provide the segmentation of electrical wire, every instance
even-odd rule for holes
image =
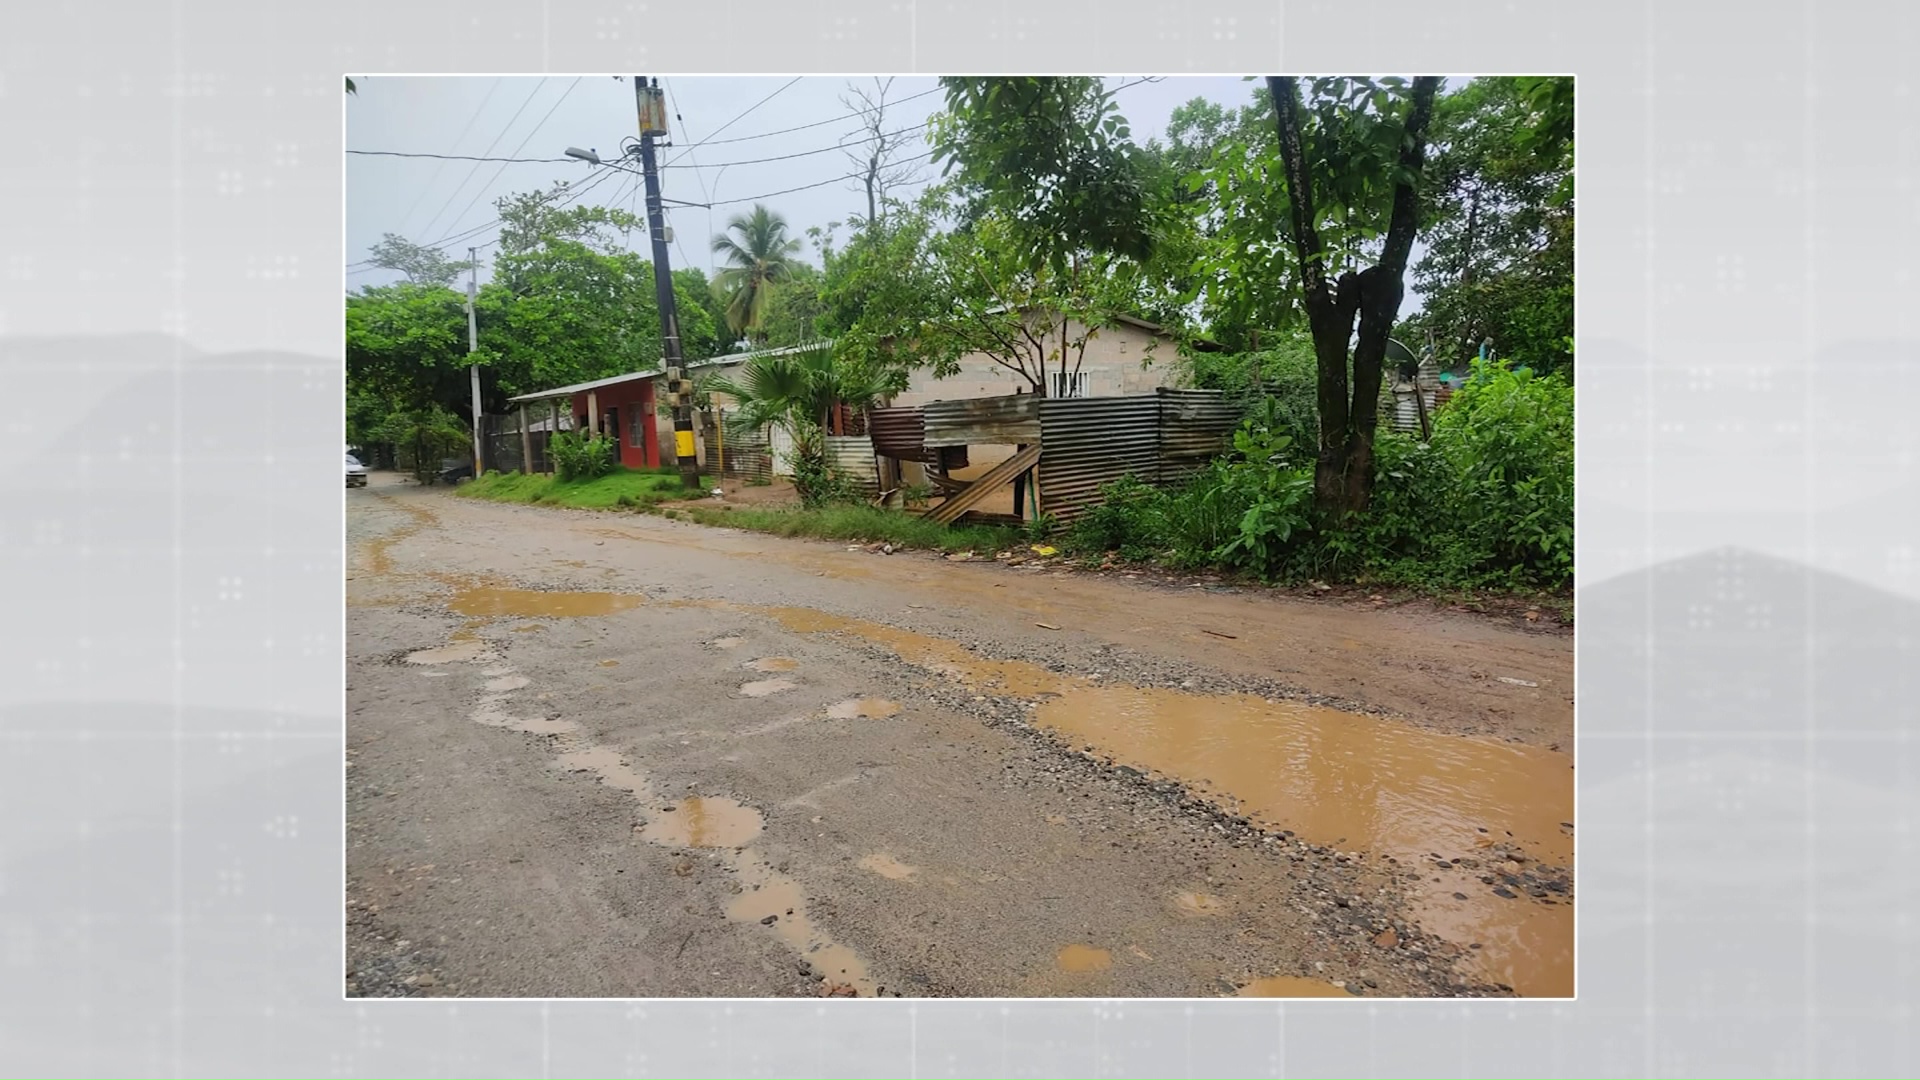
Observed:
[[[729,139],[717,139],[709,138],[694,145],[722,145],[755,140],[842,122],[853,116],[860,116],[876,110],[873,109],[857,109],[848,113],[828,119],[769,132]],[[941,92],[942,88],[937,87],[887,103],[884,107],[889,108],[936,93]]]
[[[516,156],[532,139],[585,77],[577,77],[528,133],[510,156]],[[466,207],[453,219],[455,223],[462,219],[483,196],[489,192],[508,166],[503,163],[475,195]]]
[[[663,198],[662,203],[671,203],[683,206],[709,209],[742,204],[818,188],[848,180],[860,179],[865,174],[858,172],[852,172],[810,184],[733,199],[716,201],[712,200],[703,182],[703,194],[709,195],[708,201],[698,202]],[[640,177],[640,173],[612,162],[602,162],[601,167],[604,171],[578,189],[573,189],[568,196],[557,202],[555,206],[562,206],[574,201],[599,184],[616,171],[629,174],[629,180],[616,188],[613,202],[616,206],[620,198],[627,191],[627,184],[631,183],[635,185],[635,191],[637,196],[638,185],[633,178]],[[688,155],[695,147],[703,145],[717,145],[730,142],[747,141],[753,138],[766,137],[766,135],[778,134],[814,127],[822,126],[827,123],[843,122],[846,116],[861,115],[876,110],[868,109],[860,109],[829,120],[769,133],[765,135],[745,137],[729,140],[719,140],[709,139],[694,143],[685,148]],[[458,245],[501,222],[497,218],[484,224],[421,246],[444,248],[450,245]],[[841,143],[831,147],[827,147],[792,155],[787,155],[765,159],[759,159],[731,162],[718,166],[704,166],[708,168],[723,168],[733,165],[743,165],[771,161],[786,160],[794,157],[807,156],[842,149],[845,144]],[[1128,88],[1145,83],[1156,83],[1163,80],[1159,77],[1144,77],[1122,84],[1114,89],[1115,93]],[[934,152],[930,151],[926,153],[896,160],[895,164],[904,164],[910,162],[925,160],[934,156]],[[888,103],[888,108],[938,91],[939,87],[895,101]],[[370,260],[357,264],[350,264],[349,273],[357,273],[362,272],[371,267]],[[749,112],[797,82],[797,78],[748,110]],[[565,162],[573,159],[496,159],[491,160],[503,160],[550,161]],[[926,127],[929,121],[913,127],[906,128],[892,134],[898,134],[914,130],[918,127]],[[553,111],[558,108],[559,101],[540,122],[544,124],[546,118],[551,116]],[[696,176],[699,175],[697,169],[704,168],[696,163],[691,167],[696,169]],[[532,138],[532,132],[522,143],[522,147]],[[504,169],[504,164],[502,169],[497,171],[495,175],[496,179]],[[736,121],[747,114],[743,113],[735,117]],[[677,102],[675,104],[676,118],[678,118]],[[430,155],[402,155],[406,156],[432,156]],[[575,87],[581,81],[576,78]],[[685,258],[684,249],[681,255]],[[573,87],[569,86],[569,94]],[[471,209],[471,201],[467,209]],[[467,212],[463,209],[462,216]],[[537,132],[538,124],[534,130]],[[872,141],[868,139],[859,141]],[[500,141],[496,138],[495,142]]]
[[[493,150],[506,135],[518,118],[531,103],[549,79],[543,77],[505,126],[482,153],[484,155],[491,154]],[[431,233],[435,225],[451,206],[458,194],[479,170],[481,164],[476,162],[467,175],[455,189],[441,209],[423,228],[422,232]]]
[[[494,157],[424,153],[349,149],[345,153],[358,155],[469,161],[484,162],[529,163],[565,163],[575,160],[571,158],[540,158]]]
[[[481,102],[459,134],[449,145],[448,153],[457,148],[484,111],[486,106],[503,83],[503,77],[496,77]],[[445,166],[443,161],[436,169],[401,219],[397,231],[401,235],[405,235],[405,227],[437,180]]]
[[[712,134],[717,135],[762,106],[800,81],[805,76],[797,76],[715,130]],[[687,152],[705,143],[697,142],[683,149]],[[676,155],[675,161],[686,154]],[[709,136],[708,142],[712,141],[713,137]]]
[[[692,150],[699,145],[698,141],[687,148],[687,155],[693,164],[694,176],[701,189],[703,198],[710,202],[712,198],[711,190],[707,186],[697,158],[692,156]],[[662,79],[669,103],[673,110],[675,121],[684,128],[684,119],[680,111],[670,81]],[[687,257],[676,230],[675,235],[675,247],[679,252],[684,265],[692,266],[692,260]],[[708,213],[709,231],[712,227],[711,209]],[[710,259],[709,272],[713,268]]]

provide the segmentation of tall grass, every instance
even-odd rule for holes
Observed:
[[[591,480],[561,481],[551,475],[491,472],[464,485],[457,492],[460,496],[501,502],[558,506],[585,509],[645,508],[669,501],[698,497],[700,492],[687,489],[676,471],[667,469],[622,469]]]
[[[831,540],[891,543],[898,547],[928,549],[949,552],[966,551],[995,552],[1019,543],[1019,534],[1011,529],[989,526],[947,526],[916,516],[864,505],[837,505],[811,509],[727,509],[705,506],[688,507],[681,513],[699,524],[742,529],[787,537],[808,537]]]

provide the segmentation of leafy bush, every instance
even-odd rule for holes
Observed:
[[[596,436],[584,439],[574,432],[559,432],[552,437],[548,449],[554,463],[556,476],[562,483],[597,479],[612,472],[615,465],[615,442],[607,436]]]
[[[415,479],[428,484],[439,475],[441,460],[471,446],[471,431],[458,417],[439,405],[398,411],[386,416],[368,436],[371,440],[406,448],[412,457]]]
[[[1130,558],[1157,558],[1177,568],[1224,567],[1269,580],[1374,580],[1424,588],[1563,587],[1572,575],[1573,391],[1564,381],[1490,363],[1438,415],[1431,444],[1383,427],[1375,437],[1375,492],[1365,514],[1323,521],[1312,504],[1312,460],[1291,432],[1295,422],[1280,406],[1259,403],[1235,433],[1233,453],[1216,460],[1178,491],[1160,491],[1130,476],[1102,487],[1103,502],[1083,515],[1067,538],[1070,546],[1083,551],[1116,551]]]
[[[1150,555],[1157,544],[1152,503],[1161,497],[1159,492],[1129,474],[1100,486],[1101,501],[1087,510],[1073,525],[1069,535],[1069,545],[1075,549],[1094,552],[1115,551],[1129,558],[1144,558]]]
[[[794,488],[805,508],[860,502],[856,490],[832,469],[828,460],[825,432],[820,426],[804,422],[792,423],[793,450],[787,457],[793,472]]]
[[[1295,467],[1286,454],[1293,441],[1290,436],[1250,420],[1234,433],[1235,458],[1214,472],[1221,490],[1217,496],[1224,504],[1243,507],[1237,526],[1228,541],[1214,551],[1214,559],[1225,566],[1245,570],[1263,578],[1272,578],[1282,569],[1297,534],[1310,533],[1312,526],[1312,469]]]
[[[1516,578],[1555,586],[1570,582],[1573,570],[1574,442],[1574,388],[1560,377],[1513,370],[1503,362],[1476,362],[1473,376],[1436,419],[1434,440],[1453,467],[1457,505],[1485,544],[1491,562]]]

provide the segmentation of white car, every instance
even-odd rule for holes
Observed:
[[[346,477],[346,487],[366,487],[369,475],[364,465],[349,452],[345,455]]]

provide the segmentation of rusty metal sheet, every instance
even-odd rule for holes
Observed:
[[[919,407],[872,408],[867,415],[868,432],[873,441],[876,453],[899,460],[931,463],[936,460],[936,453],[924,445],[924,418]]]
[[[1159,396],[1071,399],[1046,399],[1040,410],[1042,431],[1038,481],[1041,510],[1063,524],[1076,519],[1100,500],[1099,486],[1129,473],[1147,484],[1156,483],[1160,463],[1159,440]]]
[[[1016,445],[1034,444],[1042,441],[1040,416],[1043,399],[1037,395],[1020,394],[997,397],[933,402],[921,406],[924,426],[923,444],[930,447],[962,446],[987,444]]]
[[[826,442],[829,467],[864,497],[871,498],[878,494],[878,477],[873,440],[868,435],[855,436],[826,436]]]
[[[1160,463],[1158,483],[1170,486],[1186,480],[1232,446],[1231,435],[1241,421],[1241,407],[1216,390],[1181,390],[1161,388],[1156,391],[1160,406]]]

